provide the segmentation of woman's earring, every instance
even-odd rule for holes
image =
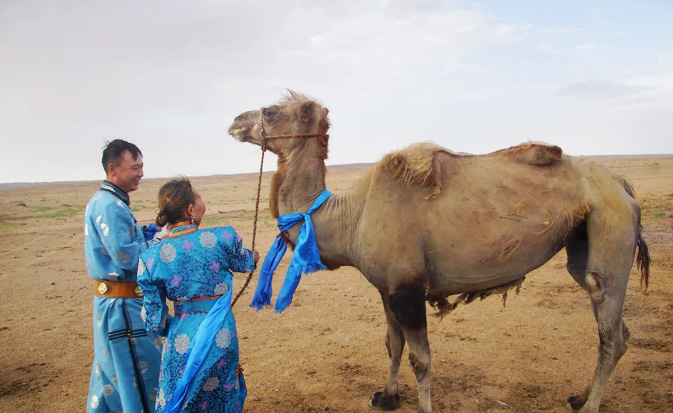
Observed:
[[[191,224],[194,224],[194,216],[191,216]]]

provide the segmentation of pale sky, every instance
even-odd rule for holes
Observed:
[[[657,0],[529,0],[525,1],[353,0],[164,0],[158,1],[63,0],[0,0],[0,182],[30,182],[104,179],[100,153],[104,141],[120,137],[135,143],[144,152],[145,177],[197,176],[258,171],[260,148],[234,141],[225,131],[239,113],[275,103],[288,88],[308,94],[330,109],[330,164],[375,162],[386,153],[419,141],[432,141],[458,152],[485,153],[531,140],[552,142],[571,155],[673,154],[673,1]],[[276,157],[268,156],[265,170],[276,169]]]

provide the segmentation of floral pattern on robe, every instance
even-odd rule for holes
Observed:
[[[182,236],[164,239],[141,255],[138,267],[138,281],[144,292],[144,304],[142,314],[147,330],[166,336],[163,351],[156,408],[160,413],[172,395],[184,369],[189,346],[199,326],[217,299],[192,300],[222,295],[232,288],[232,271],[243,272],[255,270],[252,252],[242,247],[242,240],[231,226],[199,230]],[[239,371],[238,340],[234,316],[230,310],[211,345],[205,360],[188,389],[180,411],[207,411],[238,412],[242,410],[247,391],[243,377]],[[171,319],[165,299],[174,301],[176,314]]]

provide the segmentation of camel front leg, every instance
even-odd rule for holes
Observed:
[[[375,392],[370,401],[370,406],[376,409],[389,411],[397,409],[399,405],[398,380],[400,364],[405,342],[403,331],[390,307],[390,296],[386,293],[381,292],[388,328],[386,336],[386,345],[389,357],[389,369],[388,378],[383,392]]]
[[[409,348],[409,359],[411,367],[417,381],[418,390],[419,406],[418,413],[431,413],[431,394],[430,390],[431,378],[431,355],[430,348],[427,336],[427,330],[425,327],[419,330],[405,331]]]
[[[390,298],[390,308],[400,326],[409,345],[409,360],[417,382],[419,403],[418,413],[432,413],[430,388],[431,378],[431,355],[427,332],[427,328],[425,292],[422,286],[415,284],[408,284],[399,287]]]

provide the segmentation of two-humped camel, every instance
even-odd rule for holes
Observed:
[[[627,181],[590,160],[565,156],[557,146],[528,143],[482,156],[460,155],[426,142],[386,155],[345,195],[334,195],[312,216],[322,261],[330,270],[349,265],[358,269],[381,293],[388,326],[386,341],[390,362],[388,378],[383,391],[375,393],[369,404],[378,409],[393,410],[399,405],[398,373],[405,340],[409,345],[409,359],[418,384],[419,412],[431,412],[430,379],[431,356],[427,333],[426,301],[445,315],[461,302],[518,287],[526,274],[544,264],[565,246],[568,258],[567,269],[578,284],[588,292],[598,327],[600,342],[595,375],[583,394],[568,398],[568,407],[583,412],[597,412],[610,374],[627,347],[628,331],[622,320],[623,301],[637,245],[642,284],[648,282],[649,258],[640,227],[640,208]],[[278,169],[272,178],[270,204],[272,215],[306,212],[325,187],[327,149],[328,110],[305,96],[291,92],[280,103],[238,115],[228,132],[239,141],[263,145],[278,156]],[[297,239],[300,223],[282,235],[292,246]],[[452,295],[460,295],[450,303],[446,298]]]

